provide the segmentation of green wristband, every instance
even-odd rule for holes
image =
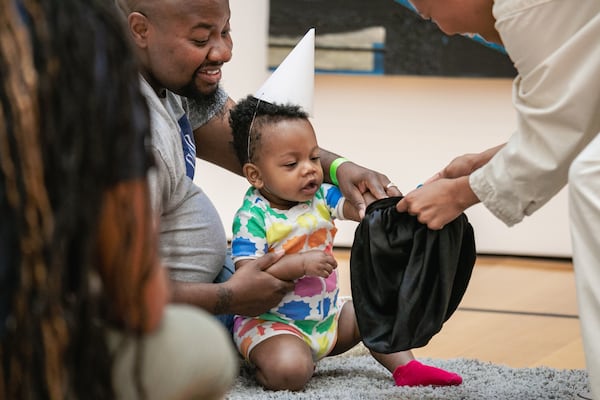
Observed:
[[[341,165],[346,162],[347,162],[351,161],[343,157],[340,157],[336,159],[331,163],[329,173],[330,171],[330,179],[333,184],[337,186],[338,186],[337,171],[340,165]]]

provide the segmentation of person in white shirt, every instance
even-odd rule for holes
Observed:
[[[568,183],[569,209],[575,273],[582,334],[592,397],[600,399],[600,237],[597,233],[600,222],[600,17],[600,2],[596,0],[582,0],[575,3],[557,0],[411,0],[412,4],[424,18],[433,20],[446,34],[477,33],[489,41],[503,45],[518,71],[513,88],[513,101],[517,115],[517,130],[506,143],[477,154],[466,154],[456,158],[421,187],[407,194],[397,205],[397,210],[415,215],[432,229],[439,229],[472,205],[481,202],[497,217],[511,227],[539,209]]]

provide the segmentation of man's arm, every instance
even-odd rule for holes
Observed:
[[[250,316],[258,315],[277,305],[286,293],[293,289],[293,283],[281,280],[264,271],[279,260],[283,253],[270,253],[260,258],[251,261],[242,269],[236,272],[228,281],[221,283],[197,283],[173,281],[173,293],[172,302],[190,304],[204,309],[213,314],[238,314]]]
[[[229,112],[235,104],[233,100],[228,98],[222,110],[206,123],[194,130],[194,135],[196,143],[196,147],[197,157],[226,169],[238,175],[242,176],[242,168],[231,143],[233,139],[232,131],[229,122]]]
[[[399,196],[402,194],[398,187],[389,185],[391,181],[387,176],[376,171],[368,169],[350,161],[338,165],[335,173],[338,183],[337,185],[344,196],[358,211],[360,218],[364,217],[366,208],[372,201],[390,196]],[[331,164],[341,156],[321,148],[321,161],[323,168],[325,182],[334,183],[331,176]]]
[[[232,132],[229,122],[229,112],[236,103],[229,97],[222,110],[205,124],[195,129],[194,134],[196,143],[197,157],[226,169],[238,175],[242,176],[242,168],[236,156],[231,143],[233,139]],[[388,186],[391,180],[381,173],[363,167],[352,162],[347,162],[337,167],[337,174],[338,186],[344,196],[356,207],[362,219],[367,205],[374,199],[384,198],[390,196],[399,196],[402,192],[395,186]],[[332,183],[330,175],[330,167],[333,161],[341,156],[321,148],[321,159],[324,177],[326,182]]]

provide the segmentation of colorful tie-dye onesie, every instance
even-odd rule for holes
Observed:
[[[323,184],[317,192],[312,200],[295,206],[288,210],[282,210],[271,208],[268,201],[255,188],[250,188],[246,193],[243,204],[236,214],[233,223],[232,255],[235,262],[244,259],[254,259],[278,249],[284,249],[287,255],[315,249],[321,249],[331,254],[336,230],[333,218],[343,219],[343,207],[344,199],[336,186]],[[291,334],[300,337],[311,347],[315,361],[326,356],[334,346],[337,338],[337,321],[340,308],[338,302],[338,272],[334,270],[328,278],[305,276],[296,280],[295,290],[287,294],[277,306],[257,317],[236,316],[234,326],[234,340],[242,355],[247,359],[252,348],[269,337],[281,334]]]

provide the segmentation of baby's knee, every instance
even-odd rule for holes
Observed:
[[[302,390],[306,385],[312,376],[314,371],[315,365],[311,357],[291,357],[285,354],[280,354],[280,357],[273,357],[269,365],[262,368],[258,373],[262,375],[263,385],[268,389],[275,390],[288,390],[295,391]]]

